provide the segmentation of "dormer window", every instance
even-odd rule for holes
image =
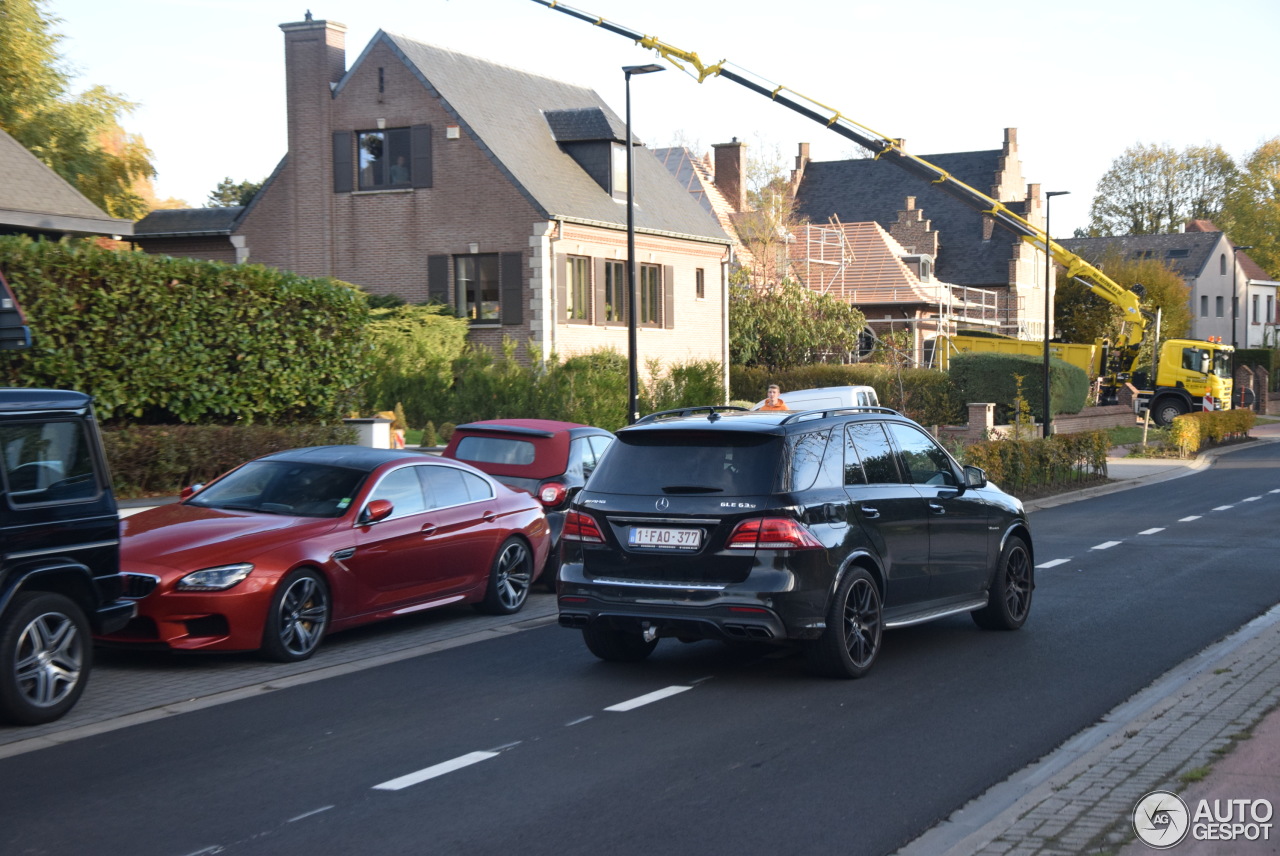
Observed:
[[[603,189],[617,199],[624,199],[627,192],[627,152],[625,142],[625,130],[617,119],[598,107],[548,111],[544,114],[553,138],[565,153]]]
[[[625,198],[628,189],[627,178],[627,153],[625,145],[616,142],[611,144],[612,178],[612,185],[610,189],[613,196],[620,198]]]

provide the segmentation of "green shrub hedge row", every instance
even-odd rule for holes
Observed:
[[[1067,488],[1084,486],[1105,481],[1107,477],[1106,459],[1110,446],[1109,437],[1104,430],[1026,440],[1005,439],[979,442],[963,447],[962,456],[965,464],[980,467],[986,471],[988,478],[1003,490],[1020,498],[1029,498]]]
[[[117,497],[124,498],[177,495],[183,487],[196,483],[203,483],[240,464],[259,456],[292,448],[336,444],[351,444],[357,441],[357,431],[347,426],[270,426],[258,425],[236,426],[153,426],[136,425],[120,428],[107,428],[101,431]]]
[[[1043,421],[1044,368],[1042,359],[1022,355],[972,352],[957,354],[951,358],[949,372],[956,396],[965,403],[992,402],[996,404],[996,423],[1009,424],[1016,420],[1016,401],[1020,392],[1035,420]],[[1084,370],[1056,358],[1050,358],[1050,406],[1054,414],[1080,412],[1086,404],[1089,390],[1089,378]]]
[[[1217,444],[1226,440],[1246,436],[1256,421],[1256,413],[1248,408],[1226,411],[1212,411],[1191,413],[1176,417],[1170,427],[1170,441],[1183,457],[1197,452],[1207,444]]]
[[[333,279],[310,279],[258,265],[237,265],[105,249],[89,241],[37,242],[24,236],[0,236],[0,263],[34,331],[31,350],[0,352],[0,385],[75,389],[94,395],[99,416],[106,422],[178,423],[251,421],[268,422],[322,422],[336,420],[354,405],[349,395],[365,377],[370,353],[363,333],[368,313],[363,293]]]

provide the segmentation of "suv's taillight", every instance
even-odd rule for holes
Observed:
[[[549,482],[542,485],[539,489],[538,494],[538,498],[545,507],[552,508],[562,504],[567,494],[567,490],[563,484],[556,482]]]
[[[787,550],[822,549],[823,545],[804,527],[793,519],[785,517],[751,518],[739,523],[730,536],[726,545],[727,549],[774,549]]]
[[[575,511],[569,511],[566,516],[561,538],[565,540],[572,540],[596,543],[604,543],[604,537],[595,520],[588,515]]]

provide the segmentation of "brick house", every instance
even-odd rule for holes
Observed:
[[[997,227],[992,219],[912,174],[869,158],[826,162],[810,161],[807,144],[801,144],[793,181],[796,188],[797,214],[812,224],[878,224],[905,252],[904,260],[942,283],[971,291],[984,305],[994,298],[994,314],[985,325],[1004,335],[1037,340],[1044,337],[1044,255],[1012,233]],[[924,159],[999,202],[1032,223],[1043,224],[1040,185],[1023,183],[1016,130],[1009,127],[999,150],[922,155]],[[930,331],[913,321],[920,308],[908,305],[891,310],[899,320],[898,327],[912,328],[926,353]]]
[[[345,25],[309,19],[284,25],[289,151],[249,207],[153,213],[138,223],[136,240],[146,251],[269,264],[305,275],[332,275],[373,293],[450,303],[472,321],[471,340],[497,349],[505,337],[565,356],[605,347],[627,351],[626,260],[626,152],[624,124],[593,91],[379,30],[349,69],[345,52]],[[634,159],[639,361],[727,360],[726,288],[731,242],[714,218],[691,198],[648,150],[639,146]]]
[[[1189,337],[1199,339],[1221,337],[1222,341],[1249,348],[1276,347],[1277,289],[1280,284],[1273,281],[1243,250],[1235,251],[1229,237],[1208,220],[1192,220],[1177,234],[1137,235],[1065,239],[1059,242],[1066,248],[1095,264],[1100,264],[1110,252],[1126,259],[1156,259],[1182,277],[1188,286],[1192,324]]]

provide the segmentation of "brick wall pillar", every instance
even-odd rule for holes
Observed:
[[[986,439],[994,425],[994,403],[971,403],[967,405],[968,411],[968,422],[965,437],[967,442],[974,442]]]
[[[1264,368],[1260,366],[1255,369],[1255,377],[1256,391],[1258,398],[1256,408],[1259,413],[1266,414],[1270,412],[1272,396],[1270,388],[1269,372]]]

